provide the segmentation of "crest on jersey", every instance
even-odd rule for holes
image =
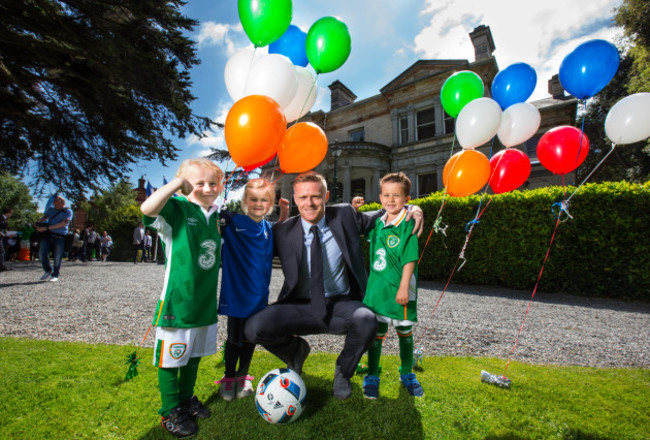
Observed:
[[[399,245],[400,241],[399,237],[398,237],[394,235],[390,235],[387,239],[387,246],[390,248],[394,248]]]

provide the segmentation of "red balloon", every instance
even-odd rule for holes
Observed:
[[[545,133],[540,139],[537,148],[537,156],[541,164],[547,169],[555,174],[563,175],[576,169],[585,159],[589,150],[589,142],[586,136],[582,133],[580,129],[570,126],[560,126],[552,129]]]
[[[513,190],[521,186],[529,177],[531,170],[531,164],[527,155],[518,149],[508,148],[495,154],[490,160],[491,174],[489,181],[490,187],[495,194],[505,193]]]

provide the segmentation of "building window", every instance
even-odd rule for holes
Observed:
[[[420,111],[418,111],[416,115],[417,125],[417,140],[421,140],[435,137],[435,110],[433,107]]]
[[[353,197],[360,196],[365,197],[365,179],[361,178],[362,179],[355,179],[351,181],[351,196]]]
[[[444,111],[443,110],[444,116],[444,124],[445,134],[450,134],[454,133],[455,129],[455,118],[454,118],[449,115]]]
[[[541,136],[538,135],[533,137],[524,143],[522,147],[523,151],[527,154],[530,159],[536,160],[537,158],[537,146]]]
[[[437,191],[437,174],[435,173],[426,174],[418,175],[418,197],[425,197],[436,191]]]
[[[365,139],[365,131],[363,127],[358,129],[352,130],[349,133],[349,141],[352,142],[363,142]]]
[[[409,134],[408,119],[407,115],[402,115],[399,119],[399,143],[401,144],[405,144],[409,142]]]

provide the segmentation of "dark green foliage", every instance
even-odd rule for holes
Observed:
[[[650,224],[646,215],[650,210],[650,182],[642,185],[623,182],[610,182],[599,184],[586,184],[572,197],[569,211],[573,218],[559,224],[538,289],[549,292],[560,291],[584,295],[634,299],[650,299]],[[482,208],[493,198],[472,232],[465,254],[466,264],[453,274],[452,283],[491,285],[520,289],[532,289],[539,275],[557,220],[551,210],[552,205],[568,197],[576,189],[568,186],[566,196],[560,186],[484,197]],[[466,198],[454,198],[447,196],[441,219],[448,225],[447,236],[433,232],[419,267],[419,278],[447,282],[457,261],[467,235],[465,227],[475,216],[481,197],[476,195]],[[423,209],[426,221],[424,233],[420,239],[421,253],[443,200],[443,193],[436,193],[426,198],[413,201]],[[377,209],[376,204],[363,209]]]
[[[4,171],[0,171],[0,209],[9,208],[13,208],[13,214],[8,221],[9,226],[9,230],[19,230],[28,225],[33,223],[43,216],[39,213],[28,188],[22,181]]]
[[[127,2],[120,0],[4,0],[0,5],[0,158],[0,167],[16,174],[30,174],[38,184],[50,183],[68,196],[79,196],[87,188],[93,189],[128,174],[130,164],[140,160],[174,160],[177,150],[169,136],[183,137],[190,133],[200,135],[212,122],[193,115],[189,105],[195,98],[190,92],[190,68],[198,63],[193,42],[183,34],[193,29],[197,22],[182,15],[179,11],[181,0],[146,0]]]
[[[133,258],[133,230],[142,219],[142,213],[138,205],[136,204],[122,207],[110,213],[103,223],[104,227],[103,230],[107,230],[113,239],[114,247],[110,259],[116,261],[126,261]]]

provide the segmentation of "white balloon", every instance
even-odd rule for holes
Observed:
[[[605,121],[605,131],[608,137],[614,144],[621,145],[638,142],[650,137],[650,93],[638,93],[626,97],[617,102],[609,111]]]
[[[293,100],[284,111],[287,122],[288,123],[295,121],[310,111],[316,99],[318,90],[314,76],[311,73],[308,69],[300,66],[295,66],[297,81],[297,90]]]
[[[456,135],[461,146],[465,149],[473,149],[486,143],[496,135],[501,119],[501,107],[496,101],[490,98],[483,97],[472,100],[462,108],[457,118],[456,125]]]
[[[497,134],[500,141],[504,146],[509,147],[522,144],[532,137],[540,127],[541,117],[539,110],[532,104],[527,102],[522,102],[511,105],[503,112],[500,125]]]
[[[254,60],[248,78],[244,95],[263,95],[274,99],[279,105],[283,109],[289,106],[296,93],[298,83],[295,68],[291,61],[287,57],[277,54],[266,54]]]
[[[245,48],[236,52],[231,56],[226,64],[224,74],[225,85],[230,96],[235,103],[245,96],[245,91],[247,79],[254,60],[260,57],[263,54],[251,48]]]

